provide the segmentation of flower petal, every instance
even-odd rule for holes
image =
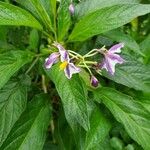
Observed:
[[[102,70],[103,69],[106,69],[106,71],[110,72],[111,75],[112,73],[113,72],[109,61],[108,58],[104,58],[106,59],[103,59],[103,61],[101,65]]]
[[[50,69],[54,63],[56,63],[58,61],[59,53],[55,52],[56,53],[52,53],[49,57],[45,59],[45,67],[46,69]]]
[[[74,74],[79,73],[80,72],[80,68],[76,67],[73,63],[69,63],[67,67],[64,69],[65,75],[68,79],[71,79],[73,73]]]
[[[106,53],[105,58],[102,64],[102,68],[104,68],[112,75],[114,75],[115,71],[115,66],[117,63],[122,64],[124,61],[124,59],[120,56],[116,54],[107,54]]]
[[[124,45],[123,43],[118,43],[120,44],[117,44],[111,47],[108,51],[108,53],[113,53],[111,54],[116,53],[120,53],[121,52],[121,48],[125,46]]]
[[[124,63],[125,61],[120,55],[116,54],[109,54],[108,57],[113,61],[120,64]]]
[[[69,62],[70,58],[69,60],[69,55],[66,49],[60,44],[56,42],[55,41],[53,45],[57,47],[61,56],[61,62],[65,61]]]

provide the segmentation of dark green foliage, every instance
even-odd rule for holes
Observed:
[[[150,32],[150,0],[105,0],[38,0],[0,0],[0,122],[0,150],[99,150],[150,150]],[[92,49],[101,49],[104,45],[108,49],[116,43],[124,43],[124,47],[121,54],[125,61],[123,64],[116,64],[115,73],[113,76],[103,70],[97,74],[93,71],[98,67],[93,63],[89,71],[85,65],[79,62],[85,61],[81,55],[87,54]],[[59,58],[51,69],[46,69],[44,63],[44,59],[54,52],[58,52],[58,49],[53,45],[56,40],[68,50],[72,50],[72,57],[69,63],[74,63],[84,67],[79,74],[73,74],[71,79],[66,78],[62,65]],[[100,82],[98,88],[92,87],[90,81],[91,74],[97,77]],[[97,62],[101,62],[103,56],[99,55],[90,57]],[[73,4],[74,14],[69,13],[70,4]],[[91,59],[89,57],[86,63],[90,63]]]

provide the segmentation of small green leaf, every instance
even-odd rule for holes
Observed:
[[[150,92],[150,69],[149,65],[145,65],[137,61],[135,58],[127,56],[124,56],[125,63],[120,65],[117,65],[116,68],[115,74],[112,76],[105,72],[107,71],[103,71],[103,75],[108,78],[116,82],[137,90],[140,90],[145,92],[148,93]]]
[[[119,27],[129,22],[133,19],[139,16],[146,14],[150,12],[150,5],[138,4],[122,4],[118,5],[117,5],[97,10],[87,15],[80,20],[75,26],[69,38],[69,41],[83,41],[93,36]]]
[[[0,25],[10,25],[23,26],[27,26],[39,29],[40,30],[42,30],[42,27],[38,21],[28,12],[20,8],[10,4],[2,2],[0,2]]]
[[[46,137],[46,133],[50,120],[50,115],[51,117],[50,111],[49,98],[47,95],[43,94],[38,94],[40,95],[35,96],[31,102],[27,105],[27,107],[26,111],[22,114],[20,118],[16,123],[8,136],[8,137],[3,144],[0,149],[3,150],[42,150]]]
[[[27,86],[23,84],[23,82],[18,80],[16,81],[12,81],[8,83],[8,84],[4,86],[4,88],[0,90],[0,121],[1,119],[0,128],[0,145],[2,145],[2,144],[6,138],[14,124],[19,118],[21,114],[25,109],[27,100]],[[26,80],[25,81],[26,83]]]
[[[71,17],[69,11],[69,4],[70,0],[68,3],[68,0],[66,1],[67,0],[62,0],[59,7],[58,12],[58,39],[59,41],[63,40],[64,36],[67,35],[67,32],[70,26],[71,22]]]
[[[150,148],[150,144],[149,146],[150,140],[150,112],[145,109],[141,103],[141,102],[136,101],[131,97],[127,95],[121,93],[117,91],[110,88],[101,88],[96,91],[99,96],[99,99],[102,100],[102,101],[111,112],[113,114],[117,121],[123,124],[130,137],[132,138],[146,150],[149,150]]]
[[[5,84],[15,72],[19,70],[22,66],[28,63],[32,60],[33,56],[33,54],[29,52],[23,51],[19,51],[19,50],[17,51],[12,51],[6,52],[2,54],[0,54],[0,79],[1,77],[0,84],[0,88],[2,88]]]
[[[89,128],[89,121],[87,109],[87,89],[85,89],[85,86],[83,82],[79,77],[78,75],[73,75],[73,76],[70,80],[65,77],[64,72],[59,70],[59,66],[58,65],[54,65],[50,71],[46,71],[47,74],[52,80],[55,84],[57,90],[62,102],[65,113],[66,118],[72,128],[74,128],[74,124],[78,123],[86,130],[90,129]]]

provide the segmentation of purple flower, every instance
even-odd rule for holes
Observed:
[[[71,62],[70,61],[69,55],[67,50],[63,48],[63,46],[56,42],[53,45],[57,47],[59,51],[60,52],[55,52],[51,54],[48,58],[45,59],[45,66],[48,70],[49,69],[53,66],[52,65],[58,62],[60,56],[61,63],[62,62],[60,66],[60,69],[63,70],[64,70],[65,74],[65,76],[69,79],[71,79],[72,75],[76,73],[79,73],[80,72],[80,68],[77,67]]]
[[[118,64],[122,64],[124,61],[124,59],[120,56],[117,54],[115,53],[119,53],[121,52],[121,48],[125,46],[124,45],[123,43],[118,43],[120,44],[117,44],[113,46],[107,51],[107,50],[103,52],[101,53],[103,53],[105,58],[104,59],[101,65],[102,70],[104,68],[112,75],[114,75],[115,71],[115,66],[118,62]]]
[[[73,4],[71,3],[69,6],[69,10],[71,15],[74,15],[75,9]]]
[[[60,66],[60,69],[63,70],[64,70],[65,74],[65,75],[69,80],[71,78],[73,74],[78,73],[80,72],[80,68],[76,67],[73,63],[70,62],[70,60],[69,56],[68,51],[63,48],[62,45],[58,44],[60,43],[55,42],[54,45],[55,46],[58,48],[61,58],[60,56],[61,60],[61,62],[62,62]]]
[[[46,69],[50,69],[52,66],[54,64],[58,62],[58,59],[60,55],[58,52],[53,52],[55,53],[52,53],[49,57],[45,59],[45,67]]]
[[[91,85],[95,87],[97,87],[99,83],[99,82],[95,76],[91,76]]]

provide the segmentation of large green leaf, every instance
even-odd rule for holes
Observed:
[[[82,41],[87,39],[95,35],[111,30],[119,27],[129,22],[133,19],[139,16],[146,14],[150,12],[150,5],[138,4],[122,4],[118,5],[117,5],[97,10],[94,12],[87,15],[80,20],[75,26],[69,38],[69,41]]]
[[[3,142],[6,138],[14,124],[17,121],[21,114],[24,110],[26,106],[27,98],[27,87],[28,86],[24,85],[24,80],[23,82],[18,80],[18,82],[16,81],[12,81],[8,83],[8,84],[4,86],[4,88],[0,90],[0,121],[1,119],[0,128],[0,144],[1,146]],[[26,83],[26,80],[25,81]]]
[[[49,13],[51,12],[50,7],[51,6],[50,3],[52,3],[48,0],[47,1],[45,0],[24,0],[26,1],[19,0],[15,0],[23,6],[35,16],[47,29],[49,29],[53,30],[52,27],[52,21],[50,17],[51,14]]]
[[[33,56],[33,54],[29,52],[21,51],[11,51],[1,54],[0,55],[0,79],[1,77],[0,84],[0,88],[2,88],[6,82],[10,79],[10,77],[24,65],[28,63],[32,60]]]
[[[99,96],[99,98],[106,106],[109,109],[116,119],[116,120],[124,125],[124,127],[128,133],[131,137],[132,138],[142,146],[145,150],[149,150],[150,148],[150,144],[149,146],[150,140],[150,114],[141,103],[141,102],[136,101],[131,97],[127,95],[121,93],[117,91],[110,88],[101,88],[96,91]]]
[[[124,58],[126,63],[119,65],[116,66],[116,71],[114,75],[113,76],[108,74],[106,71],[103,71],[103,75],[108,78],[116,82],[137,90],[140,90],[148,93],[149,91],[150,93],[150,67],[149,65],[145,65],[136,60],[132,57],[126,56]]]
[[[59,7],[58,12],[58,39],[59,41],[63,40],[64,36],[67,35],[67,32],[70,26],[71,22],[71,18],[68,7],[69,7],[70,1],[68,3],[68,0],[62,0]]]
[[[139,3],[139,0],[124,0],[126,1],[120,0],[108,0],[110,1],[106,0],[85,0],[87,1],[83,1],[77,5],[75,9],[77,11],[75,11],[77,19],[79,19],[84,16],[97,10],[100,9],[107,7],[108,7],[119,4],[132,4]]]
[[[108,134],[109,134],[109,129],[110,131],[111,126],[110,122],[106,119],[104,115],[99,109],[96,105],[94,105],[90,104],[90,108],[91,106],[93,107],[92,110],[90,117],[90,130],[86,133],[85,148],[83,148],[87,150],[89,149],[93,149],[99,145],[100,147],[100,143],[102,143],[105,139]]]
[[[65,77],[64,72],[59,70],[59,66],[57,65],[55,65],[50,71],[46,71],[47,74],[52,80],[55,84],[57,90],[63,104],[64,112],[65,110],[65,115],[67,120],[73,129],[76,123],[78,123],[82,126],[87,130],[88,130],[89,126],[89,122],[87,108],[87,91],[83,82],[79,77],[78,75],[73,75],[73,76],[70,80]]]
[[[8,136],[8,137],[0,148],[2,150],[42,150],[43,145],[45,141],[46,136],[46,132],[50,121],[50,110],[49,99],[47,95],[41,94],[36,96],[35,96],[31,102],[27,105],[27,107],[26,111],[22,114],[20,118],[16,123]]]
[[[1,2],[0,3],[0,25],[10,25],[23,26],[27,26],[39,29],[40,30],[42,30],[42,26],[40,24],[30,13],[20,8],[7,3]]]
[[[107,37],[112,39],[114,41],[121,42],[125,44],[125,48],[126,47],[138,54],[143,55],[144,55],[141,51],[139,45],[137,43],[131,36],[120,31],[119,30],[118,28],[117,30],[113,30],[105,33],[103,35]]]

